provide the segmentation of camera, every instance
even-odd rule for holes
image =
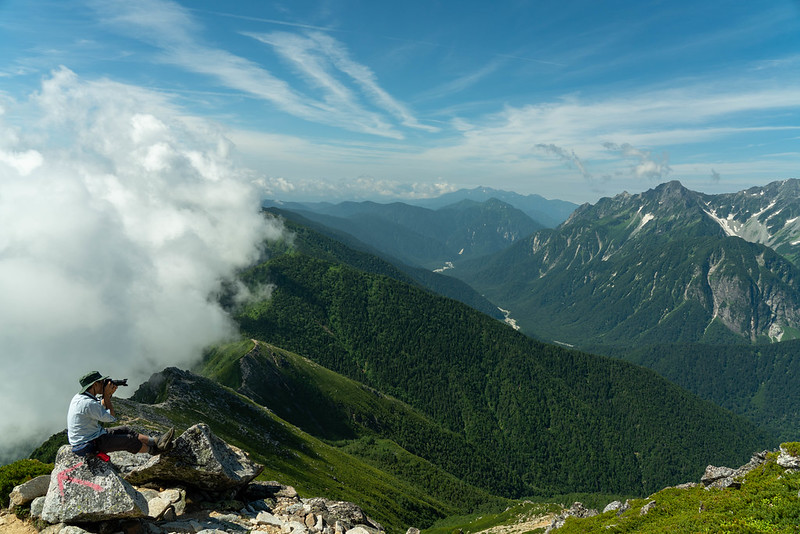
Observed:
[[[127,377],[126,379],[108,379],[106,380],[106,384],[110,383],[115,385],[118,386],[128,386],[127,379],[128,381]]]

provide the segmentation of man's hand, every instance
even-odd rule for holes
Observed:
[[[105,383],[102,394],[104,399],[106,398],[110,398],[118,388],[119,387],[112,383],[114,382],[109,381]]]
[[[112,398],[113,393],[117,390],[118,386],[109,381],[103,385],[103,391],[102,395],[101,404],[109,411],[112,416],[115,416],[115,412],[111,398]]]

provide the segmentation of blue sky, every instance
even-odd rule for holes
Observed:
[[[136,93],[129,105],[144,106],[151,115],[165,109],[188,123],[223,132],[234,165],[246,170],[267,197],[288,199],[410,198],[481,185],[579,202],[589,202],[624,191],[638,192],[675,178],[691,189],[709,192],[734,191],[800,175],[800,1],[509,1],[505,2],[443,1],[285,1],[281,2],[0,0],[0,163],[19,166],[69,139],[42,141],[42,125],[75,103],[70,99],[87,90]],[[101,135],[90,128],[91,108],[73,118],[88,125],[72,135]]]

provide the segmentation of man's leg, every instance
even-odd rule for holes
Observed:
[[[118,451],[126,451],[134,454],[148,451],[148,444],[147,437],[139,434],[128,427],[123,427],[108,428],[107,432],[98,437],[95,442],[96,443],[98,452],[108,453]],[[141,436],[144,440],[140,439]]]
[[[141,453],[148,452],[151,454],[158,454],[171,450],[173,446],[172,439],[174,432],[172,428],[166,433],[158,437],[153,437],[138,433],[128,427],[121,426],[109,429],[96,440],[98,452],[103,452],[105,453],[124,450],[133,453]]]

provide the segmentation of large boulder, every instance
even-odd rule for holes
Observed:
[[[49,487],[42,512],[42,519],[50,523],[77,523],[142,517],[147,515],[148,507],[146,499],[118,474],[110,463],[105,462],[94,456],[80,457],[71,452],[70,445],[64,445],[59,449],[53,470],[50,476]]]
[[[175,440],[175,446],[172,451],[148,458],[147,455],[137,455],[136,462],[124,461],[124,455],[112,453],[112,461],[119,466],[126,480],[132,484],[143,485],[152,482],[181,482],[206,491],[223,491],[242,487],[251,481],[263,470],[263,466],[251,461],[241,449],[228,444],[213,434],[208,426],[201,423],[189,428]]]

